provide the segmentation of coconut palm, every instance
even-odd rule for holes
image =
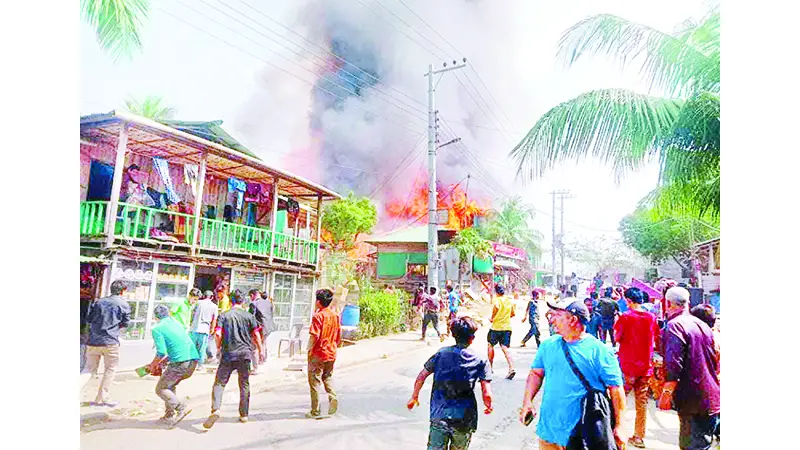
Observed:
[[[128,58],[132,56],[135,51],[141,48],[140,30],[142,26],[142,22],[147,16],[149,9],[149,0],[81,0],[81,11],[82,19],[96,30],[98,44],[115,59]]]
[[[134,99],[126,100],[125,103],[127,109],[134,114],[157,121],[172,119],[177,111],[173,108],[167,107],[162,105],[163,98],[156,96],[147,96],[142,100]]]
[[[524,204],[519,197],[506,199],[499,210],[495,210],[490,212],[485,231],[486,238],[502,244],[506,244],[524,249],[532,256],[541,256],[541,242],[543,238],[542,234],[531,228],[528,222],[534,217],[534,211],[532,207]]]
[[[555,107],[543,115],[511,153],[518,166],[518,174],[532,179],[559,162],[578,159],[591,155],[611,164],[618,179],[657,157],[660,163],[660,181],[650,199],[653,204],[666,210],[681,209],[700,215],[706,212],[719,213],[720,140],[719,133],[720,77],[719,10],[716,6],[701,22],[686,21],[677,32],[669,34],[611,15],[597,15],[579,22],[564,33],[559,43],[559,54],[571,65],[583,56],[602,54],[612,57],[624,66],[634,63],[641,63],[641,72],[651,91],[662,91],[663,98],[620,89],[605,89],[588,92]]]

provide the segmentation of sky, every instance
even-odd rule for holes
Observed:
[[[595,160],[564,163],[534,180],[520,181],[508,153],[542,114],[558,104],[592,89],[625,88],[647,93],[635,70],[623,70],[602,56],[580,61],[569,68],[556,58],[558,38],[569,26],[593,14],[610,13],[669,32],[689,17],[699,19],[708,9],[707,1],[644,2],[640,0],[589,0],[550,2],[534,0],[402,0],[320,0],[301,2],[276,2],[253,0],[164,0],[152,9],[143,29],[143,50],[130,61],[116,61],[101,51],[90,28],[81,24],[81,115],[123,108],[125,98],[160,95],[182,120],[224,120],[224,128],[267,162],[318,181],[321,175],[313,168],[321,150],[309,131],[312,109],[339,153],[332,156],[339,166],[343,178],[358,176],[359,182],[374,183],[392,174],[417,138],[408,128],[425,132],[425,118],[410,117],[376,92],[355,100],[351,97],[340,110],[324,110],[313,100],[312,93],[319,69],[286,41],[300,42],[258,11],[313,42],[319,43],[334,30],[346,29],[346,39],[375,51],[382,93],[391,93],[393,103],[425,105],[427,64],[441,65],[433,53],[468,59],[469,73],[446,73],[437,86],[436,107],[504,193],[519,196],[538,210],[533,225],[546,236],[544,246],[550,247],[552,189],[568,189],[573,197],[565,201],[565,239],[615,234],[620,219],[634,209],[638,201],[657,185],[657,166],[653,164],[617,182],[610,168]],[[450,183],[479,170],[466,164],[457,147],[441,150],[438,164],[443,181]],[[419,146],[418,156],[387,191],[387,197],[405,192],[422,166],[424,150]],[[468,93],[469,81],[477,83],[479,77],[499,106],[479,87],[490,108]],[[475,189],[487,197],[501,197],[503,193],[473,175]],[[446,43],[403,6],[403,2],[438,31]],[[365,120],[365,108],[379,112],[384,120]],[[282,36],[266,33],[265,26],[280,32]],[[462,127],[458,122],[471,123],[477,127]]]

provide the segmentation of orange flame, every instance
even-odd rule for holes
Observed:
[[[448,220],[446,224],[441,224],[446,228],[457,231],[472,226],[475,216],[486,216],[488,209],[488,201],[486,207],[480,206],[476,200],[471,200],[459,185],[452,185],[446,188],[440,186],[437,192],[437,201],[439,208],[448,210]],[[391,201],[386,205],[385,210],[390,217],[406,220],[412,220],[422,224],[428,223],[428,187],[426,183],[420,186],[413,185],[411,195],[406,199],[396,199]]]

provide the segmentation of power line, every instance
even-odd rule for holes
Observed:
[[[301,53],[287,46],[275,39],[254,28],[246,23],[222,10],[204,0],[199,0],[200,2],[222,14],[284,48],[324,70],[327,68],[317,63]],[[213,22],[224,27],[237,34],[249,40],[289,62],[296,65],[315,76],[320,75],[315,72],[303,66],[297,62],[267,47],[232,28],[228,27],[210,16],[188,4],[180,0],[174,0],[178,3],[202,15]],[[342,85],[335,82],[326,75],[322,75],[320,78],[336,86],[357,97],[361,97],[358,93]],[[386,100],[377,95],[376,98],[405,112],[415,118],[422,119],[416,113],[412,112],[393,102]],[[226,4],[221,2],[223,5],[245,17],[248,17],[240,11]],[[275,32],[252,19],[251,20],[263,28],[274,33]],[[337,77],[351,84],[355,84],[337,73]],[[394,100],[394,97],[388,96]]]
[[[243,0],[237,0],[258,14],[262,16],[312,45],[327,53],[343,63],[355,68],[362,72],[376,82],[380,82],[381,80],[374,76],[374,75],[358,66],[310,40],[288,27],[282,24],[266,14]],[[404,96],[420,105],[424,106],[424,103],[399,90],[389,85],[385,85],[390,89]]]
[[[415,161],[418,156],[422,153],[420,152],[412,159],[409,162],[405,167],[403,165],[406,160],[412,156],[413,156],[419,145],[422,141],[426,133],[420,133],[416,142],[411,149],[401,161],[398,165],[398,167],[377,186],[370,195],[369,198],[373,198],[383,186],[392,181],[406,168]]]
[[[393,16],[399,20],[413,31],[416,33],[429,43],[433,45],[437,49],[442,52],[442,54],[446,55],[449,53],[440,47],[426,36],[407,23],[406,21],[393,12],[387,7],[382,4],[379,0],[374,0],[374,2],[390,13]]]
[[[313,87],[334,97],[342,100],[346,99],[322,87],[317,86],[313,83],[308,81],[285,69],[228,41],[193,24],[156,5],[155,8],[179,21],[230,46],[279,70],[294,78],[295,78]],[[417,131],[410,127],[393,121],[358,103],[354,103],[357,107],[366,111],[372,114],[376,117],[400,127],[404,128],[413,132]]]
[[[415,192],[416,184],[420,174],[422,171],[424,164],[424,159],[420,164],[414,179],[410,188],[409,193],[403,207],[400,212],[402,213],[405,212],[408,205]],[[392,227],[392,229],[396,228],[398,222],[400,218],[399,214]]]

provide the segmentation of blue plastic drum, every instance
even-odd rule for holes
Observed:
[[[341,325],[347,327],[347,326],[354,327],[358,326],[360,319],[360,310],[359,306],[355,305],[346,305],[342,311],[341,320]]]

